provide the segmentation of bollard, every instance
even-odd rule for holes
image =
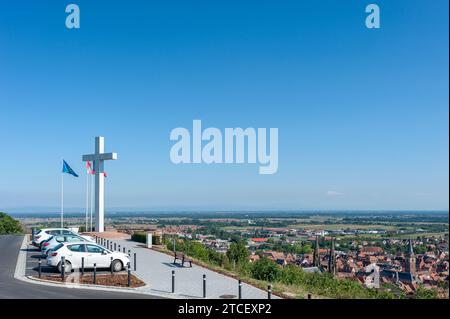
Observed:
[[[131,252],[132,251],[128,250],[128,256],[131,257]]]
[[[312,299],[311,293],[310,295],[308,292],[307,299]]]
[[[270,285],[268,285],[268,299],[271,299],[272,291],[272,286]]]
[[[118,248],[119,253],[121,249],[120,247],[121,247],[119,243]]]
[[[41,278],[41,262],[42,264],[41,259],[40,257],[38,261],[39,265],[39,270],[38,268],[39,272],[39,278]]]
[[[123,253],[126,253],[126,249],[127,248],[123,247]]]
[[[82,257],[81,262],[81,274],[83,277],[84,273],[84,257]]]
[[[206,298],[206,276],[207,275],[203,274],[203,298]]]
[[[175,291],[175,270],[172,270],[172,293],[176,292]]]
[[[96,263],[94,263],[94,267],[93,280],[93,284],[96,284]]]
[[[239,278],[238,283],[238,299],[242,299],[242,282]]]
[[[114,251],[118,250],[116,249],[117,247],[116,248],[116,243],[114,243]]]
[[[65,280],[65,258],[63,255],[61,258],[61,274],[62,282],[66,281]]]
[[[136,271],[137,267],[136,257],[136,253],[134,253],[134,271]]]
[[[132,286],[131,285],[131,267],[130,262],[127,263],[128,277],[128,287]]]
[[[110,260],[110,270],[112,276],[113,274],[113,258],[111,255]]]

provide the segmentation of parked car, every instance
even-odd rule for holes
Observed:
[[[41,244],[41,250],[43,254],[48,255],[55,247],[61,243],[76,242],[84,241],[93,242],[93,241],[87,239],[79,235],[75,235],[72,234],[68,235],[56,235],[52,236]]]
[[[61,271],[61,257],[65,257],[65,272],[69,272],[73,269],[77,269],[81,268],[82,262],[82,257],[84,257],[84,268],[94,268],[95,263],[97,268],[109,268],[112,266],[114,272],[121,271],[130,261],[129,257],[127,254],[119,252],[113,252],[97,244],[80,241],[81,242],[59,243],[47,257],[47,265],[57,268],[60,273]]]
[[[40,248],[42,243],[46,240],[48,240],[51,236],[56,235],[77,235],[91,241],[95,241],[95,239],[89,236],[81,235],[74,232],[68,229],[62,228],[49,228],[47,229],[42,229],[38,231],[35,235],[33,240],[32,241],[32,245],[33,245]]]

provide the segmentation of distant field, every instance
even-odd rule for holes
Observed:
[[[316,230],[319,229],[336,230],[343,229],[341,230],[350,229],[372,229],[391,230],[395,230],[396,228],[395,226],[387,225],[366,225],[344,224],[333,224],[329,225],[317,224],[313,225],[307,224],[296,224],[292,225],[289,225],[285,227],[273,227],[268,225],[263,228],[272,228],[277,229],[275,228],[304,229],[312,229]],[[250,230],[262,228],[259,226],[226,226],[222,228],[225,230],[234,231]]]
[[[416,234],[421,236],[428,237],[433,237],[431,236],[437,237],[441,237],[449,233],[447,232],[421,232]],[[403,235],[398,235],[398,238],[402,239],[407,239],[411,237],[411,234],[401,234]]]
[[[288,228],[299,229],[326,229],[330,230],[349,229],[374,229],[391,230],[395,230],[396,228],[395,226],[378,224],[369,225],[365,224],[325,224],[327,225],[321,224],[317,224],[313,225],[307,224],[294,224],[296,225],[291,225],[287,226]]]

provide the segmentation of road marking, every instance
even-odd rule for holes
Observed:
[[[27,256],[27,251],[25,250],[27,245],[27,235],[25,235],[22,242],[21,247],[20,247],[18,256],[14,275],[14,278],[19,279],[20,279],[25,275]]]

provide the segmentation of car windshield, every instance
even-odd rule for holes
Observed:
[[[61,244],[58,244],[58,245],[54,247],[53,251],[57,251],[58,250],[65,245]]]

